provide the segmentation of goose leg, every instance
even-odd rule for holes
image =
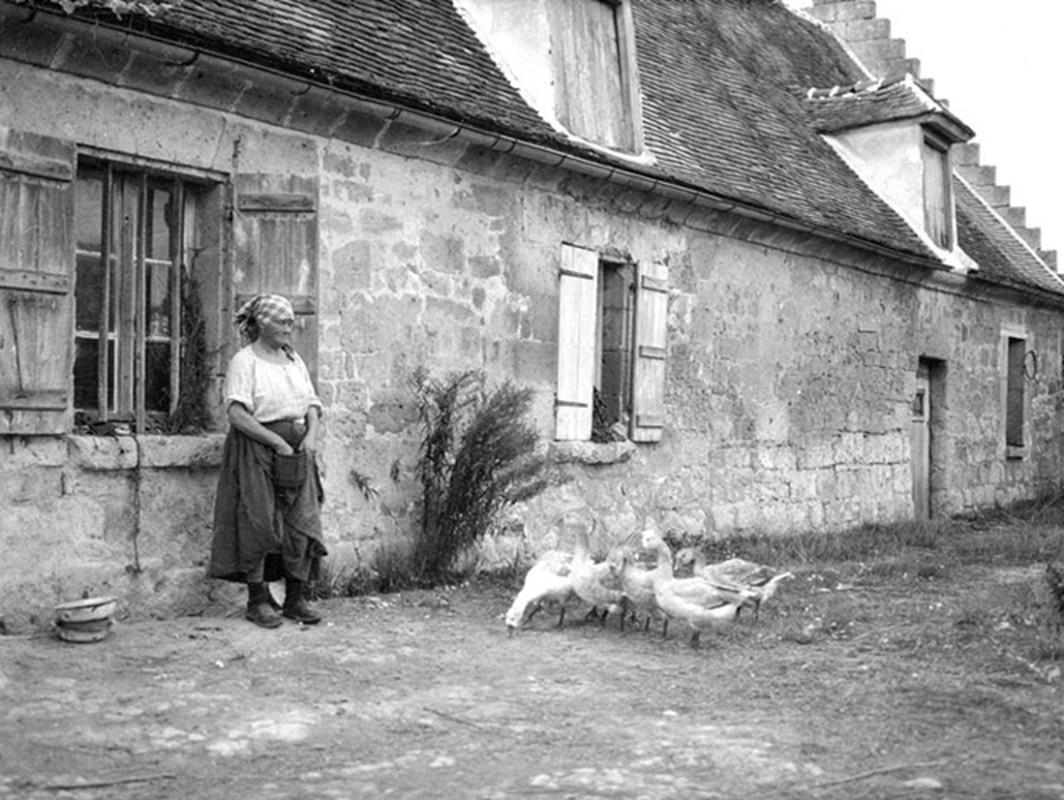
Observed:
[[[696,629],[693,632],[690,641],[690,646],[695,649],[700,649],[700,631]]]

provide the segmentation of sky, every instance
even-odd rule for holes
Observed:
[[[877,17],[891,21],[891,37],[906,41],[906,56],[920,60],[920,77],[933,79],[936,98],[948,100],[951,111],[977,132],[973,142],[980,144],[980,165],[996,167],[996,183],[1011,189],[1011,206],[1026,208],[1026,227],[1042,229],[1042,249],[1055,250],[1064,263],[1064,152],[1056,125],[1062,92],[1059,84],[1064,76],[1064,4],[1054,0],[919,0],[876,0]]]

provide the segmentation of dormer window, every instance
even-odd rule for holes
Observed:
[[[633,27],[629,0],[523,0],[514,3],[495,0],[453,0],[491,55],[525,99],[550,125],[582,142],[620,153],[639,154],[642,148],[641,122]]]
[[[633,152],[636,148],[634,120],[634,89],[630,8],[619,0],[547,0],[552,40],[552,61],[555,87],[554,102],[556,118],[570,133],[612,149]]]
[[[930,238],[940,247],[946,250],[951,250],[953,246],[953,206],[949,144],[946,140],[925,127],[923,135],[922,157],[923,161],[923,185],[925,229]]]
[[[860,83],[848,88],[814,89],[806,91],[807,108],[812,123],[865,182],[893,207],[930,248],[934,249],[945,263],[957,269],[970,269],[956,246],[956,231],[950,151],[952,145],[970,140],[975,133],[950,111],[946,105],[936,100],[909,74],[889,79]]]

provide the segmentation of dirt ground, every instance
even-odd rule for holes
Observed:
[[[802,569],[755,624],[750,620],[692,650],[680,632],[618,630],[615,619],[602,629],[574,605],[561,629],[544,614],[509,639],[501,619],[517,588],[487,578],[456,589],[320,601],[324,624],[262,631],[238,617],[197,617],[165,622],[118,622],[110,638],[97,644],[66,644],[46,635],[0,637],[0,798],[419,798],[1064,798],[1064,698],[1059,661],[1037,655],[1040,634],[1029,613],[1039,568],[933,567],[913,574],[849,563],[837,569]]]

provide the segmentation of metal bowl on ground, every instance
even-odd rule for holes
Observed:
[[[109,621],[117,606],[117,599],[113,597],[93,597],[59,604],[55,607],[57,624],[64,625],[103,621]]]
[[[109,636],[114,622],[109,619],[95,620],[83,622],[71,622],[65,623],[58,620],[55,626],[55,635],[65,641],[75,643],[92,643],[101,641]]]

